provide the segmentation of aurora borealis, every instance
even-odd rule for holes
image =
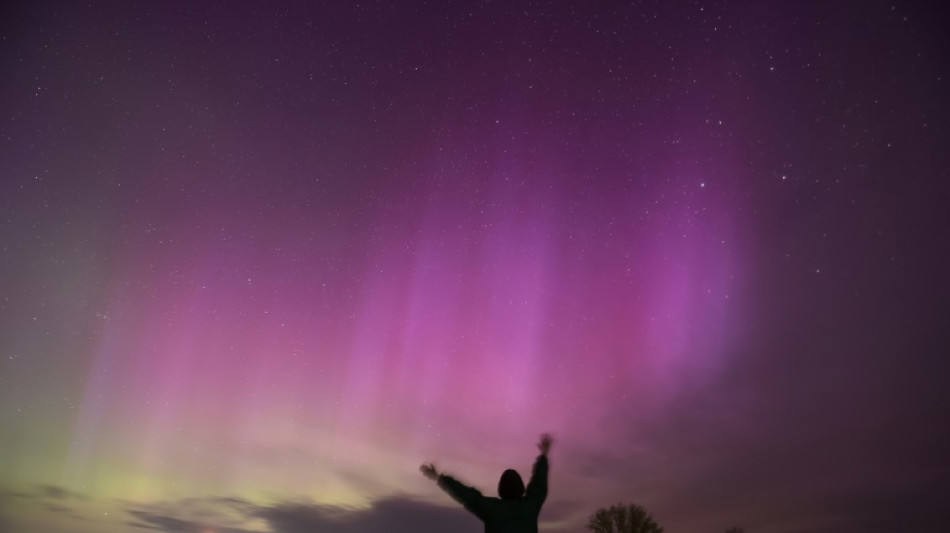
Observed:
[[[835,532],[941,531],[946,523],[947,376],[950,238],[947,77],[950,47],[935,4],[888,2],[206,2],[7,3],[0,13],[0,532],[290,532],[479,531],[481,526],[417,471],[427,461],[490,493],[505,467],[528,472],[542,431],[555,435],[549,496],[541,516],[542,531],[580,532],[593,510],[621,501],[643,504],[668,531]]]

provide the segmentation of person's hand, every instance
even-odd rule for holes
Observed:
[[[539,449],[543,455],[547,455],[553,442],[552,437],[548,434],[542,434],[540,440],[538,444]]]
[[[439,478],[439,474],[435,468],[434,464],[430,463],[428,464],[424,464],[420,466],[420,470],[425,477],[432,480],[436,480]]]

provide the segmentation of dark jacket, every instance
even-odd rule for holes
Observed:
[[[441,475],[438,480],[438,485],[468,510],[484,522],[484,533],[538,533],[538,516],[547,495],[548,485],[548,461],[545,455],[539,455],[534,464],[531,477],[523,497],[515,500],[503,500],[499,498],[483,496],[478,490],[463,484],[450,476]]]

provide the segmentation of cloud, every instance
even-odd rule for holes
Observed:
[[[49,499],[58,500],[86,500],[87,496],[81,494],[58,486],[48,485],[41,485],[38,489],[38,495]]]
[[[407,498],[394,497],[375,502],[370,508],[357,510],[346,509],[337,507],[307,504],[283,504],[261,508],[259,516],[267,521],[276,533],[309,533],[315,531],[327,533],[377,533],[397,531],[447,531],[476,533],[482,529],[480,522],[462,509],[439,506]]]
[[[47,505],[60,506],[69,503],[83,502],[88,500],[87,496],[58,486],[50,485],[35,485],[33,489],[29,491],[22,491],[0,490],[0,498],[22,500],[34,502]]]
[[[369,507],[359,509],[295,501],[283,501],[268,505],[255,504],[239,498],[218,497],[214,498],[191,498],[171,502],[126,508],[126,512],[133,518],[126,523],[135,527],[169,533],[204,533],[210,530],[220,533],[249,533],[261,531],[265,527],[274,533],[378,533],[398,531],[445,531],[478,533],[482,528],[479,521],[460,508],[440,506],[404,497],[393,497],[377,501]]]
[[[76,508],[81,506],[88,501],[88,497],[61,487],[52,485],[39,485],[29,492],[6,491],[0,491],[0,502],[17,500],[29,506],[35,506],[51,513],[66,515],[78,519],[85,519],[77,513]]]
[[[450,531],[458,533],[479,533],[483,528],[479,520],[458,506],[433,504],[406,496],[395,496],[375,501],[367,508],[358,508],[324,505],[304,500],[282,500],[267,504],[258,504],[239,497],[216,497],[188,498],[165,502],[141,503],[114,501],[126,515],[124,525],[139,529],[169,533],[260,533],[389,533],[403,531]],[[51,513],[76,519],[89,520],[76,514],[76,509],[95,503],[88,497],[60,487],[45,485],[26,493],[5,492],[4,496],[11,500],[27,500],[39,505]],[[544,519],[558,521],[560,513],[544,513]]]
[[[73,509],[67,506],[53,504],[49,504],[44,506],[44,508],[52,512],[59,513],[71,514],[74,512]]]
[[[253,533],[249,530],[230,527],[220,527],[214,524],[203,523],[179,518],[143,510],[128,510],[129,514],[133,516],[134,520],[127,522],[131,526],[170,533],[205,533],[210,530],[220,533]]]
[[[133,518],[126,523],[135,527],[173,533],[204,533],[210,530],[219,533],[248,533],[260,530],[253,527],[259,507],[241,498],[227,497],[210,497],[206,498],[186,498],[170,502],[160,502],[149,504],[126,504],[125,511]]]
[[[98,515],[89,508],[95,503],[86,495],[53,485],[35,485],[26,490],[17,491],[0,489],[0,532],[13,531],[24,531],[47,532],[64,530],[63,525],[69,523],[69,531],[90,531],[77,524],[90,524],[101,520],[101,511]]]

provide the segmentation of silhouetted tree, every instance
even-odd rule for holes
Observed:
[[[619,503],[608,508],[599,509],[589,517],[587,528],[596,533],[663,533],[663,528],[658,525],[644,508],[638,505]]]

